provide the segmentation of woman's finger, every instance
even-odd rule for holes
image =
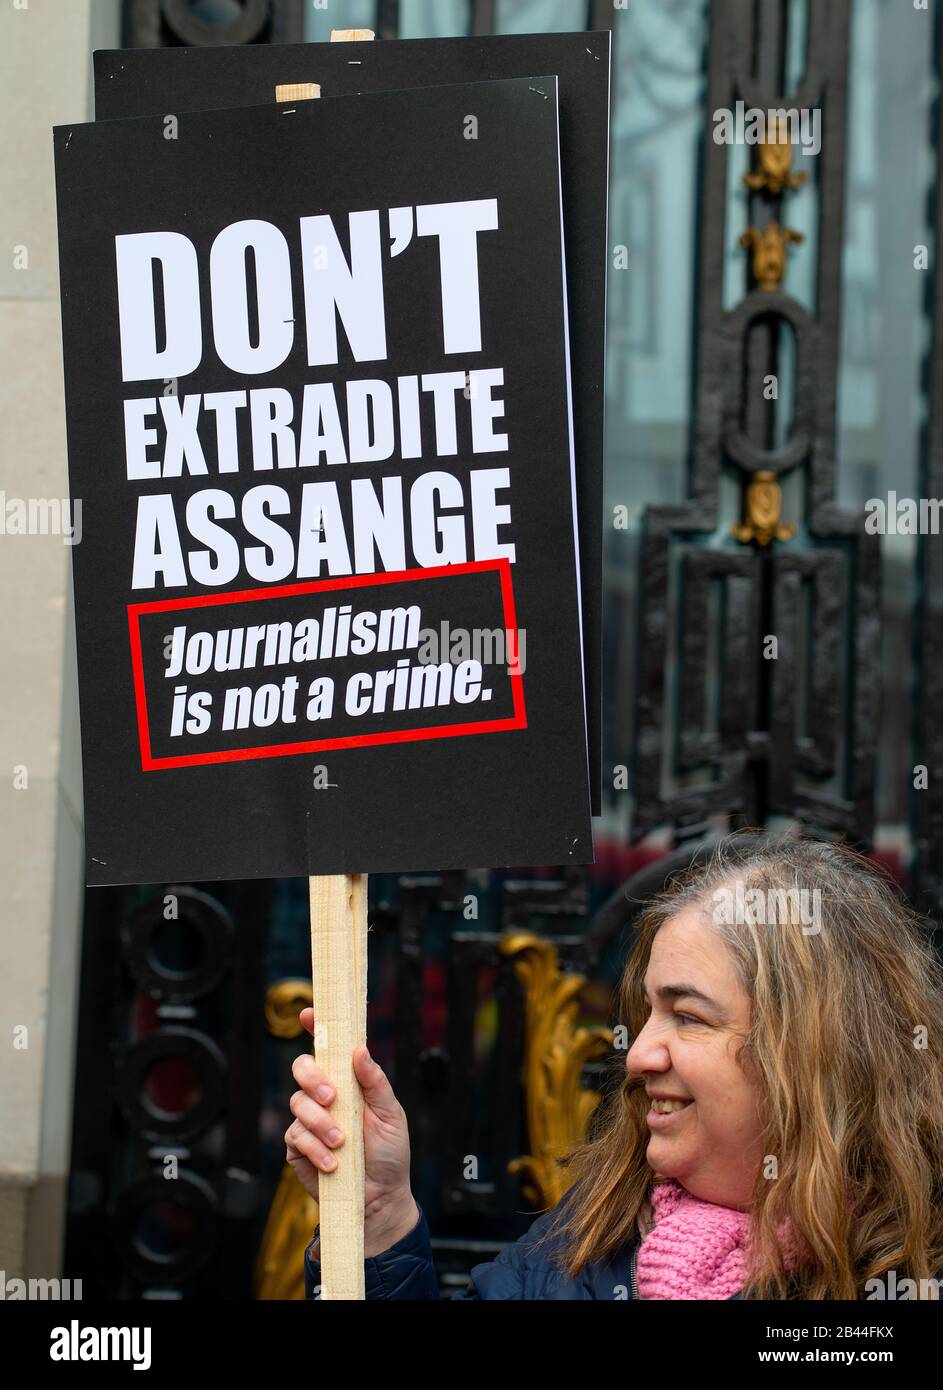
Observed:
[[[335,1096],[334,1086],[309,1054],[300,1054],[292,1064],[292,1073],[297,1083],[319,1104],[330,1104]]]
[[[321,1141],[296,1120],[286,1133],[287,1160],[292,1163],[292,1153],[300,1155],[311,1163],[315,1169],[327,1172],[332,1171],[336,1166],[337,1161]]]
[[[295,1175],[308,1193],[317,1200],[318,1194],[318,1170],[308,1158],[293,1149],[286,1149],[286,1160],[291,1167]]]
[[[337,1148],[343,1143],[343,1134],[329,1111],[311,1099],[305,1091],[297,1091],[290,1097],[289,1106],[292,1112],[308,1131],[320,1138],[327,1148]]]

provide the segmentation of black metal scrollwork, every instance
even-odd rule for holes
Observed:
[[[818,256],[816,306],[810,311],[784,289],[791,242],[801,239],[782,224],[784,198],[808,182],[792,174],[780,140],[754,149],[754,169],[748,177],[750,226],[740,239],[749,258],[748,293],[733,310],[723,307],[729,145],[717,142],[709,119],[705,138],[697,315],[697,371],[688,501],[646,509],[640,555],[639,648],[633,837],[668,824],[679,840],[703,835],[711,817],[761,825],[778,813],[866,845],[874,830],[874,777],[880,674],[879,542],[864,532],[863,520],[834,503],[834,466],[849,0],[811,6],[805,77],[795,97],[783,99],[785,13],[779,0],[759,8],[744,0],[715,0],[711,7],[708,113],[743,105],[762,110],[816,108],[822,115],[822,147],[817,168]],[[779,335],[792,332],[796,349],[795,410],[788,439],[774,445],[779,401],[764,394],[763,383],[777,373]],[[746,518],[732,533],[745,549],[732,548],[721,533],[721,477],[731,473],[742,481]],[[804,526],[782,525],[780,482],[795,471],[803,479]]]

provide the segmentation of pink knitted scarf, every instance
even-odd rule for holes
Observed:
[[[655,1224],[639,1247],[636,1266],[637,1287],[640,1299],[683,1300],[724,1300],[739,1292],[746,1281],[748,1265],[747,1247],[750,1214],[695,1198],[673,1179],[655,1184],[650,1194]],[[786,1226],[780,1232],[786,1267],[791,1269],[798,1261],[798,1246]]]

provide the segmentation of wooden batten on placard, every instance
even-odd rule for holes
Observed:
[[[347,875],[339,874],[309,877],[309,895],[315,1035],[314,1054],[319,1065],[335,1086],[336,1096],[330,1111],[345,1137],[333,1173],[319,1175],[321,1299],[364,1300],[364,1192],[363,1097],[352,1066],[353,1050],[366,1043],[367,913],[368,887],[367,874]],[[316,83],[276,84],[276,101],[280,103],[320,98],[322,88]],[[371,41],[375,34],[369,29],[332,30],[331,42]]]
[[[276,95],[276,102],[282,103],[300,100],[320,98],[320,85],[315,83],[298,83],[296,84],[277,84],[275,89]]]

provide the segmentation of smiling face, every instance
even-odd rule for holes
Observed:
[[[665,921],[654,937],[645,983],[651,1013],[626,1058],[629,1073],[643,1077],[648,1095],[686,1102],[682,1107],[655,1099],[647,1116],[651,1135],[646,1157],[654,1172],[678,1180],[694,1197],[743,1210],[748,1207],[758,1167],[763,1157],[763,1128],[759,1090],[736,1061],[736,1052],[750,1031],[751,1002],[737,975],[731,953],[700,910],[690,907]]]

